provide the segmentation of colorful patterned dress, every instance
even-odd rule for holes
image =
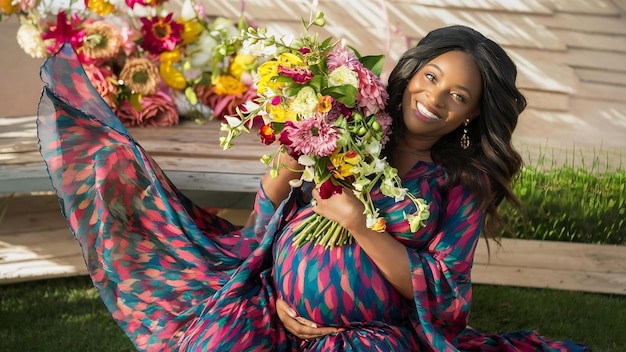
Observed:
[[[113,317],[140,351],[458,351],[585,351],[583,347],[567,341],[547,342],[534,332],[487,336],[466,327],[471,297],[470,272],[475,248],[484,218],[471,194],[461,186],[443,191],[446,172],[436,164],[419,162],[403,179],[404,186],[431,204],[431,217],[426,227],[413,234],[403,219],[403,211],[411,211],[411,201],[396,203],[375,190],[371,196],[385,215],[389,233],[406,246],[411,265],[414,300],[405,299],[386,280],[376,266],[357,244],[328,249],[315,245],[292,246],[292,229],[311,215],[309,186],[292,190],[291,196],[275,210],[261,187],[255,202],[255,225],[241,229],[193,204],[167,178],[151,158],[134,140],[88,81],[73,50],[67,44],[42,67],[41,75],[45,85],[40,104],[37,124],[41,152],[65,217],[82,249],[85,261],[94,284]],[[303,341],[288,333],[280,323],[275,310],[275,298],[282,298],[301,315],[322,325],[341,327],[343,331],[309,341]]]

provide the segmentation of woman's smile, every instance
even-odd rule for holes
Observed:
[[[441,120],[441,118],[434,112],[429,109],[418,101],[417,100],[416,105],[415,116],[422,120],[426,122],[436,122]]]

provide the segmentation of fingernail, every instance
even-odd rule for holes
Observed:
[[[318,327],[317,324],[314,323],[310,326],[313,328],[317,328]]]

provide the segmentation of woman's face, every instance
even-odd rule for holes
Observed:
[[[472,57],[461,51],[449,51],[433,59],[418,71],[410,80],[404,92],[402,103],[402,110],[408,136],[426,140],[435,141],[459,127],[467,118],[474,119],[480,112],[479,104],[482,92],[482,78],[478,67]]]

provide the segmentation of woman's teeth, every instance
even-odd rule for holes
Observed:
[[[425,106],[418,102],[416,103],[418,111],[423,115],[431,119],[435,120],[439,120],[440,118],[436,115],[429,111]]]

